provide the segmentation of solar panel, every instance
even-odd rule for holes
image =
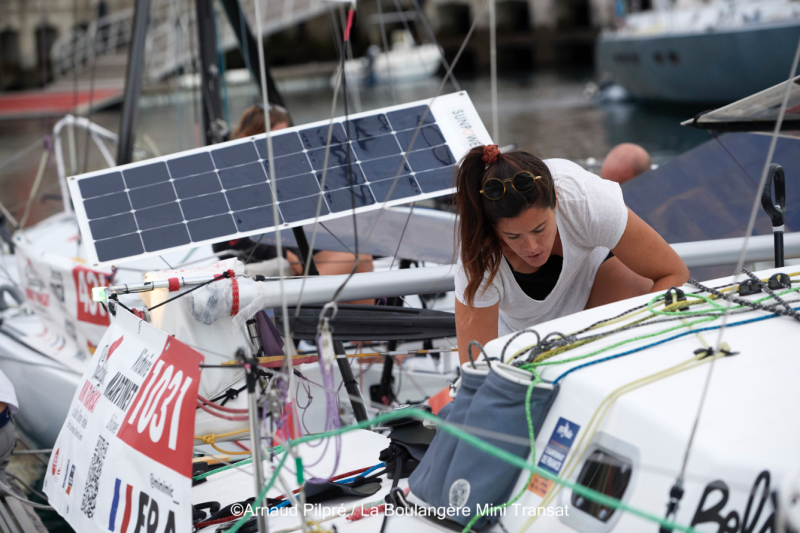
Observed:
[[[454,165],[469,149],[492,141],[465,91],[434,99],[376,110],[334,119],[325,174],[325,154],[330,122],[326,120],[272,133],[274,177],[270,171],[264,134],[72,177],[68,181],[89,260],[94,265],[117,263],[167,251],[274,231],[272,180],[275,185],[280,228],[288,228],[313,223],[321,194],[320,221],[349,216],[353,211],[362,212],[380,208],[388,200],[387,205],[399,205],[454,192]],[[418,123],[429,108],[422,128],[411,146]],[[400,177],[391,189],[400,169]]]

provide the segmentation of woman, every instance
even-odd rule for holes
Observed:
[[[524,151],[500,154],[496,144],[472,149],[462,160],[457,176],[456,198],[461,248],[455,278],[456,299],[455,310],[459,352],[462,363],[468,361],[467,346],[472,339],[484,344],[500,336],[585,309],[684,284],[689,277],[688,268],[659,234],[625,206],[619,185],[602,179],[566,159],[543,160]]]
[[[250,265],[248,269],[252,274],[259,273],[272,275],[272,263],[277,256],[275,246],[263,244],[256,245],[251,239],[245,238],[214,245],[214,251],[218,252],[228,249],[238,250],[245,258],[252,254],[252,261],[257,261],[264,265],[269,261],[270,267],[266,270],[259,270],[258,265]],[[315,250],[313,258],[320,275],[332,275],[349,274],[353,267],[354,257],[352,253],[321,250]],[[232,134],[233,140],[265,133],[266,129],[264,108],[262,104],[256,104],[247,108],[242,115],[238,126]],[[282,107],[270,104],[269,115],[271,132],[287,128],[290,124],[289,116]],[[304,268],[297,249],[283,248],[284,256],[289,263],[292,275],[299,276],[303,274]],[[359,273],[372,271],[372,255],[360,254],[356,271]],[[353,301],[349,303],[373,304],[375,299]]]

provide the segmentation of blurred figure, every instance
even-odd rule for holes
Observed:
[[[632,143],[623,143],[614,147],[608,154],[603,163],[600,174],[602,178],[621,184],[632,179],[641,174],[650,170],[651,166],[651,161],[648,152],[640,146]]]
[[[242,114],[239,124],[232,134],[231,138],[236,139],[250,136],[265,133],[266,129],[263,104],[259,103],[249,107]],[[290,120],[286,110],[281,106],[270,104],[269,116],[270,118],[270,130],[273,131],[288,128],[290,124]]]
[[[9,462],[16,443],[16,436],[15,427],[11,415],[15,414],[18,410],[18,404],[14,387],[4,373],[0,369],[0,482],[6,486],[10,486],[5,470]],[[6,491],[0,488],[0,495],[5,495]]]
[[[277,275],[277,272],[272,272],[277,255],[276,246],[261,244],[256,245],[252,239],[246,238],[214,245],[214,251],[221,251],[227,249],[235,249],[241,251],[246,258],[252,250],[252,260],[266,266],[266,270],[261,270],[258,263],[250,263],[247,270],[251,275],[262,274],[269,276]],[[320,275],[330,275],[349,274],[353,267],[354,255],[348,252],[313,250],[313,257]],[[255,104],[244,111],[237,127],[233,132],[231,139],[238,139],[267,132],[263,104]],[[272,103],[269,110],[270,130],[274,131],[289,128],[290,119],[285,109]],[[304,269],[298,249],[288,249],[284,246],[283,250],[285,259],[289,262],[292,276],[301,276]],[[360,253],[356,273],[372,272],[372,255]],[[358,304],[374,304],[374,299],[347,302]]]

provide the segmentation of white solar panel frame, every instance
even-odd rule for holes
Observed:
[[[445,140],[457,162],[473,147],[492,143],[491,138],[465,90],[431,99],[424,100],[348,115],[349,120],[428,105]],[[103,266],[123,263],[148,257],[155,257],[170,252],[267,233],[275,231],[275,226],[230,234],[203,241],[199,241],[151,252],[147,252],[107,261],[99,261],[79,185],[80,180],[108,174],[111,168],[70,177],[67,180],[87,255],[88,263],[94,266]],[[220,144],[206,146],[113,168],[113,170],[125,170],[200,153],[211,152],[224,146],[252,143],[254,138],[259,142],[266,142],[266,133]],[[381,198],[375,198],[377,203],[355,208],[355,214],[379,209],[385,206],[401,205],[454,193],[455,187],[414,196],[395,199],[385,203]],[[322,126],[328,126],[330,119],[281,130],[281,134]],[[319,216],[319,222],[352,216],[354,209]],[[312,224],[314,220],[313,214],[310,218],[280,225],[281,230]],[[343,117],[336,117],[333,122],[343,122]]]

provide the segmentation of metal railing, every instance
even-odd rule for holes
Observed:
[[[191,64],[196,44],[196,31],[194,2],[183,0],[152,0],[146,47],[146,72],[149,79],[158,80],[175,73],[181,68]],[[118,53],[126,49],[131,41],[134,11],[131,7],[103,17],[93,22],[85,29],[78,28],[56,40],[51,49],[51,59],[55,79],[79,72],[90,65],[99,57]],[[266,9],[262,10],[262,28],[265,35],[270,35],[320,14],[331,8],[332,3],[324,0],[283,0],[268,3]],[[220,47],[226,51],[238,46],[236,37],[241,28],[231,28],[221,11],[218,11],[217,22]],[[245,17],[249,21],[251,29],[255,28],[255,0],[241,0],[241,7]]]
[[[129,8],[117,12],[94,21],[85,29],[78,28],[56,40],[51,49],[51,60],[54,78],[58,78],[81,70],[92,63],[97,56],[112,55],[126,48],[131,38],[133,15],[133,9]]]

